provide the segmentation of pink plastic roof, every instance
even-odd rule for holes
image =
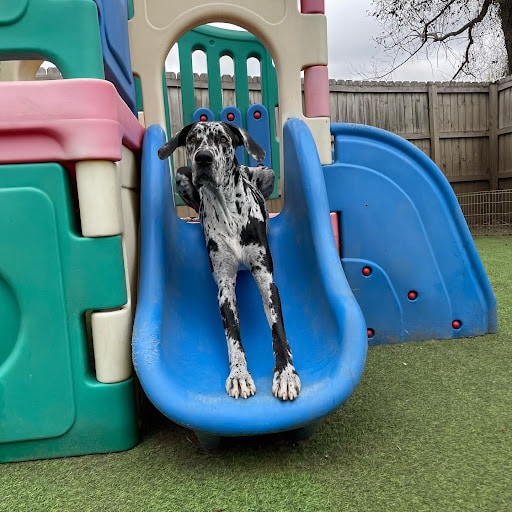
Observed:
[[[0,163],[44,162],[53,161],[63,162],[89,160],[106,160],[117,161],[121,159],[121,145],[135,151],[140,150],[144,131],[143,127],[120,97],[111,83],[103,80],[93,79],[70,79],[68,80],[25,82],[0,82]]]

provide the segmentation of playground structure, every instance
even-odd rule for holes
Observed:
[[[128,449],[137,442],[137,425],[130,345],[137,284],[137,261],[140,257],[137,310],[133,332],[133,361],[145,395],[169,418],[194,430],[203,444],[212,445],[223,435],[252,435],[293,429],[308,436],[323,417],[347,400],[363,373],[367,344],[472,336],[496,331],[496,308],[493,294],[455,198],[441,172],[420,150],[389,133],[363,126],[330,125],[328,108],[326,24],[322,0],[285,0],[210,3],[203,0],[173,1],[133,0],[133,15],[129,21],[127,0],[23,0],[0,12],[0,59],[29,59],[18,65],[18,78],[26,78],[45,57],[57,65],[65,81],[0,83],[0,240],[0,325],[5,335],[0,342],[0,462]],[[287,328],[304,389],[297,402],[284,404],[271,397],[272,353],[259,296],[247,273],[240,272],[237,287],[243,336],[258,394],[246,401],[229,399],[223,390],[228,358],[200,226],[183,222],[176,214],[168,162],[159,161],[155,152],[167,137],[168,118],[162,80],[163,62],[173,43],[184,38],[180,53],[184,67],[195,43],[185,39],[193,28],[211,21],[231,22],[248,30],[262,42],[273,59],[279,90],[279,115],[274,126],[274,98],[257,108],[273,159],[282,160],[284,208],[271,222],[269,235]],[[190,113],[190,94],[182,100],[186,115],[224,118],[244,124],[244,78],[237,85],[237,104],[219,112],[214,84],[221,78],[216,65],[208,65],[212,85],[210,110]],[[49,12],[56,23],[50,39],[29,29],[39,20],[48,21]],[[137,120],[134,75],[139,78],[145,130]],[[333,211],[339,216],[341,253],[337,252],[329,219]],[[138,254],[139,186],[141,244]],[[305,106],[303,112],[301,69],[304,73]],[[276,136],[281,143],[282,157],[276,156]],[[67,44],[72,34],[85,44]],[[316,45],[302,35],[318,34]],[[334,163],[331,148],[331,130],[334,136]],[[248,75],[237,65],[238,77]]]

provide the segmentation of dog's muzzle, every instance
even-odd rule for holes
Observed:
[[[204,149],[196,152],[193,158],[193,166],[194,170],[193,177],[193,182],[195,186],[199,186],[206,182],[211,182],[213,178],[212,171],[212,165],[214,161],[214,155],[210,150]]]

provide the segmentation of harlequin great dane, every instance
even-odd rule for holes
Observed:
[[[223,122],[196,122],[185,127],[158,150],[160,159],[168,158],[179,146],[185,146],[190,166],[178,169],[176,173],[177,191],[187,205],[199,212],[199,218],[203,231],[213,276],[218,288],[218,301],[228,348],[230,373],[226,381],[226,390],[229,396],[247,398],[255,394],[256,390],[253,379],[247,368],[246,355],[241,341],[238,310],[235,293],[236,276],[240,265],[248,268],[256,282],[263,300],[265,314],[272,332],[272,340],[275,359],[272,393],[281,400],[294,400],[300,392],[301,382],[292,361],[291,350],[286,336],[278,290],[273,278],[273,263],[267,238],[268,214],[265,200],[272,193],[274,182],[274,171],[267,167],[249,167],[239,164],[235,155],[235,149],[242,144],[256,161],[262,161],[266,153],[245,130]]]

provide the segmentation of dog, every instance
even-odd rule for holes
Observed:
[[[247,367],[247,361],[240,334],[239,315],[235,293],[237,272],[241,266],[246,267],[254,278],[261,294],[266,317],[272,333],[272,342],[275,361],[272,388],[273,395],[282,400],[293,400],[298,397],[302,384],[292,361],[292,355],[285,331],[279,292],[273,278],[273,263],[267,238],[268,222],[268,213],[265,201],[272,192],[275,178],[273,170],[267,167],[249,167],[238,163],[235,154],[236,147],[244,146],[247,152],[259,163],[264,159],[265,152],[244,129],[222,122],[196,122],[186,126],[158,150],[159,159],[166,159],[179,147],[185,146],[190,166],[182,167],[176,171],[176,190],[187,205],[198,211],[213,276],[218,288],[218,302],[228,348],[229,366],[230,371],[225,386],[228,395],[234,398],[248,398],[256,393],[254,381]]]

